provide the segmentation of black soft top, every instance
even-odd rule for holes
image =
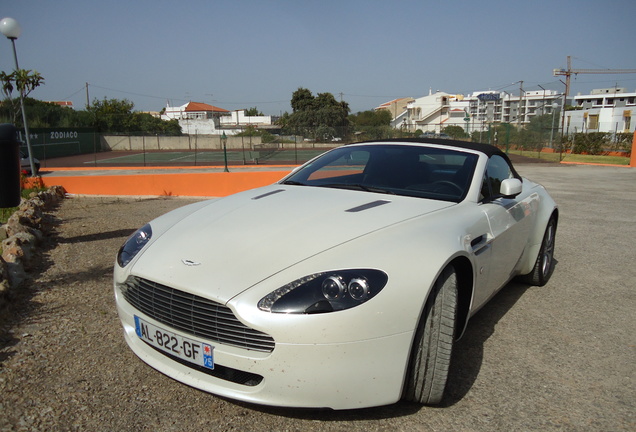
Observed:
[[[514,168],[514,167],[507,154],[495,146],[488,144],[463,141],[457,140],[437,138],[401,138],[397,139],[392,139],[370,140],[362,143],[406,143],[431,144],[468,149],[480,152],[488,156],[489,158],[495,155],[500,156],[506,160],[510,166],[512,171],[517,178],[521,178]]]

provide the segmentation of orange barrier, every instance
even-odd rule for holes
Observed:
[[[630,167],[636,167],[636,132],[635,130],[633,137],[631,153],[630,162]]]
[[[600,163],[580,162],[576,161],[578,162],[566,161],[564,160],[559,163],[566,165],[583,165],[598,166],[613,167],[624,168],[628,168],[631,166],[627,165],[607,164]]]
[[[289,173],[289,171],[251,171],[249,172],[181,173],[166,174],[152,173],[140,175],[94,175],[72,176],[48,176],[27,179],[27,183],[39,182],[47,187],[61,185],[69,194],[92,195],[121,195],[144,196],[193,196],[220,197],[246,190],[275,183]]]
[[[114,166],[104,166],[96,167],[92,166],[80,167],[43,167],[42,171],[58,172],[79,171],[112,171],[131,170],[140,171],[183,170],[200,170],[219,169],[219,166],[203,165],[191,166],[186,167],[182,166],[134,166],[130,167]],[[265,168],[270,170],[274,170],[278,169],[283,170],[291,167],[288,165],[253,165],[249,166],[243,165],[231,165],[227,167],[232,171],[239,171],[243,170],[248,171],[257,168]]]

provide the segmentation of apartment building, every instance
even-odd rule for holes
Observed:
[[[635,131],[636,123],[631,119],[636,112],[636,92],[628,92],[626,88],[607,88],[605,89],[595,89],[586,95],[579,94],[573,98],[572,105],[574,109],[566,111],[564,126],[566,133],[587,132],[631,133]]]
[[[393,121],[394,127],[401,128],[412,132],[418,130],[423,132],[440,133],[447,126],[460,126],[469,133],[476,131],[485,131],[494,123],[510,123],[518,126],[522,126],[528,123],[536,116],[555,113],[562,108],[563,100],[563,94],[552,90],[526,91],[516,95],[503,91],[495,91],[489,90],[474,92],[467,96],[460,94],[452,94],[440,91],[434,93],[430,90],[427,96],[415,99],[407,104],[406,110],[395,116]]]

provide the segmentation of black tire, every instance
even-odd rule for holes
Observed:
[[[439,404],[443,398],[448,376],[454,342],[457,308],[457,278],[455,270],[452,266],[448,266],[440,275],[427,302],[414,339],[404,390],[403,400],[429,405]]]
[[[551,217],[546,228],[538,256],[532,271],[528,274],[521,277],[522,281],[531,285],[540,286],[546,285],[552,275],[555,267],[554,252],[556,236],[557,222],[556,217]]]

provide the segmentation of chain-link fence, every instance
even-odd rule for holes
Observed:
[[[589,131],[569,133],[563,136],[558,126],[519,130],[512,124],[492,124],[481,131],[473,132],[470,137],[457,130],[447,130],[453,134],[410,132],[383,126],[341,130],[333,129],[326,133],[324,128],[306,129],[297,134],[258,130],[250,128],[240,133],[213,135],[195,135],[165,136],[158,134],[105,135],[84,129],[33,129],[30,136],[33,153],[43,167],[181,166],[266,165],[299,165],[332,148],[351,143],[377,139],[405,138],[418,137],[451,138],[492,144],[504,149],[538,152],[544,151],[601,154],[611,153],[630,156],[633,134],[624,132],[610,133]],[[26,155],[26,144],[22,150]]]

